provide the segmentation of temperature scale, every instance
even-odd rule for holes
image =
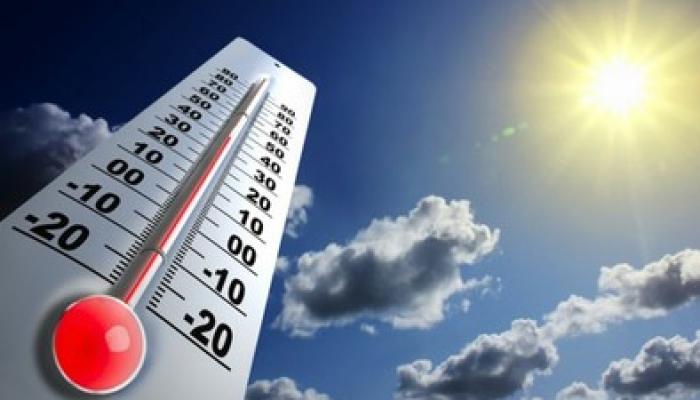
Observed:
[[[240,37],[236,39],[0,223],[0,251],[3,275],[0,281],[1,327],[0,398],[78,398],[110,393],[112,398],[243,399],[266,303],[315,93],[314,85]]]

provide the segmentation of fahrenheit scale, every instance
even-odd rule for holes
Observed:
[[[239,37],[4,220],[0,225],[0,247],[3,258],[0,298],[3,325],[0,398],[72,398],[108,394],[133,398],[220,398],[243,399],[315,93],[313,84]]]

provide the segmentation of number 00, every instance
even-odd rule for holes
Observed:
[[[245,245],[240,237],[234,234],[229,237],[228,243],[228,250],[235,256],[240,256],[244,263],[249,266],[253,266],[255,262],[256,258],[256,252],[254,248],[249,245]]]

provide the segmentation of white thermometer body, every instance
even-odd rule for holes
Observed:
[[[112,393],[111,397],[188,399],[195,398],[243,399],[276,260],[315,93],[313,84],[242,39],[236,39],[0,223],[0,252],[3,256],[0,302],[14,306],[3,308],[2,371],[0,375],[0,398],[74,398],[86,393]],[[62,369],[60,350],[76,346],[75,334],[63,334],[90,320],[94,327],[106,323],[90,315],[105,315],[99,307],[109,308],[115,321],[136,320],[106,326],[92,352],[91,363],[83,357],[67,357]],[[132,363],[132,370],[110,369],[115,377],[89,375],[99,365],[123,366]],[[71,314],[77,315],[68,331],[59,329]],[[137,331],[142,328],[144,339],[139,353]]]

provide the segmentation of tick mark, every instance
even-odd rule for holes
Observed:
[[[77,184],[73,182],[69,182],[67,185],[70,189],[74,189],[74,190],[78,188],[78,185]]]
[[[212,272],[208,269],[204,269],[203,272],[207,277],[211,277],[212,276]]]
[[[25,220],[31,223],[36,223],[38,221],[38,217],[35,216],[31,214],[28,214],[25,218]]]
[[[183,167],[176,163],[173,163],[174,166],[178,169],[184,173],[187,173],[187,170]]]
[[[191,325],[194,321],[194,319],[191,315],[187,314],[185,314],[184,319],[184,321]]]

